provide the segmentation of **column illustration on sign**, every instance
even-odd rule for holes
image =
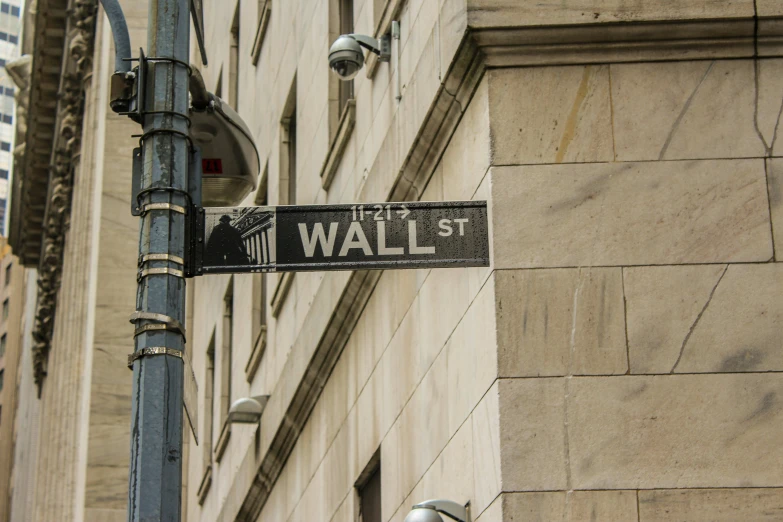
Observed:
[[[205,266],[223,267],[238,266],[253,266],[259,269],[271,268],[274,263],[274,210],[268,207],[224,208],[209,208],[205,221],[204,240],[205,246],[203,259]]]

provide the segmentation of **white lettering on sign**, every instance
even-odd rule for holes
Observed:
[[[439,223],[440,230],[438,234],[443,237],[450,237],[453,233],[453,229],[451,225],[452,221],[459,224],[459,235],[464,237],[464,224],[470,221],[468,218],[459,218],[454,220],[444,219],[440,220]]]
[[[349,227],[346,238],[338,255],[341,256],[347,256],[349,249],[361,248],[366,256],[372,256],[373,253],[359,222],[352,222]]]
[[[339,222],[328,223],[328,233],[326,233],[323,223],[314,223],[312,234],[308,233],[307,226],[304,222],[298,224],[303,249],[306,257],[311,259],[314,255],[319,244],[325,257],[332,257],[338,233]],[[349,254],[351,249],[361,249],[366,257],[375,255],[359,222],[351,222],[339,252],[338,256],[343,257]],[[387,246],[386,221],[376,221],[377,231],[377,255],[405,255],[405,246]],[[436,254],[435,246],[426,246],[418,244],[416,220],[408,220],[408,254],[417,255]],[[450,236],[453,231],[450,220],[440,220],[441,236]],[[461,235],[463,223],[459,223]],[[466,220],[453,220],[457,221],[468,221]]]
[[[377,223],[378,229],[378,255],[404,255],[404,247],[386,247],[386,223],[382,221]]]
[[[453,231],[451,224],[451,220],[445,219],[439,220],[439,227],[442,229],[437,233],[443,237],[448,237],[452,235]]]
[[[306,258],[310,258],[314,256],[316,246],[320,243],[324,257],[330,257],[332,254],[338,226],[338,223],[330,223],[328,237],[325,234],[323,223],[314,223],[312,238],[308,235],[306,223],[299,223],[298,226]]]
[[[455,222],[459,224],[460,233],[460,237],[464,235],[464,223],[468,222],[468,218],[457,218],[459,219],[454,219]]]
[[[418,246],[417,243],[416,220],[409,220],[408,223],[409,249],[410,254],[435,254],[435,246]]]

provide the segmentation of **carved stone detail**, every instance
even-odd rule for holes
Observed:
[[[74,176],[80,153],[85,97],[83,81],[91,73],[97,5],[97,0],[76,0],[72,3],[68,25],[67,53],[65,57],[64,71],[58,96],[58,125],[50,170],[49,193],[44,225],[44,234],[38,274],[37,307],[32,335],[34,342],[33,348],[34,376],[40,397],[43,380],[47,373],[48,359],[53,335],[58,293],[61,281],[66,235],[70,222],[71,204]]]

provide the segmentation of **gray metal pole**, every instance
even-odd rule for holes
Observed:
[[[152,60],[148,66],[146,111],[167,111],[144,117],[142,204],[158,203],[142,215],[140,229],[140,280],[137,299],[135,355],[151,353],[134,360],[128,507],[127,521],[132,522],[179,521],[181,513],[181,491],[183,412],[183,361],[177,354],[184,354],[185,342],[175,323],[185,324],[185,281],[182,277],[185,242],[185,218],[175,207],[188,208],[186,198],[181,191],[188,191],[188,143],[184,135],[188,132],[186,119],[170,112],[188,115],[189,0],[149,0],[148,55],[152,58],[173,58],[182,63]],[[175,355],[160,354],[172,350]],[[148,254],[160,254],[149,259]],[[139,334],[144,327],[150,328]]]

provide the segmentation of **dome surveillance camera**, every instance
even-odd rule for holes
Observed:
[[[385,36],[379,40],[361,34],[348,34],[339,36],[332,45],[329,52],[329,67],[345,82],[353,79],[364,65],[363,47],[379,56],[379,60],[387,62],[391,60],[390,36]]]
[[[329,64],[331,69],[339,76],[341,80],[347,81],[353,79],[358,73],[364,64],[364,55],[361,46],[354,38],[349,35],[341,35],[332,45],[329,52]]]

